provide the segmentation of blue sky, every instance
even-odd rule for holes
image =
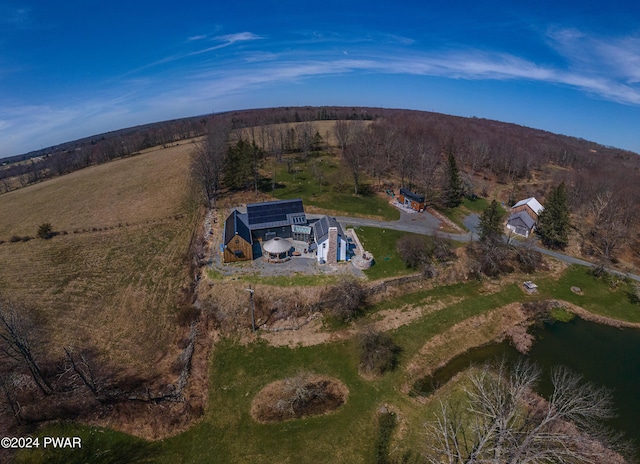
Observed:
[[[105,131],[161,120],[243,108],[302,105],[355,105],[418,109],[501,120],[583,138],[640,152],[640,2],[540,2],[521,6],[508,1],[472,2],[291,1],[120,1],[68,0],[64,2],[0,0],[0,156],[13,155]]]

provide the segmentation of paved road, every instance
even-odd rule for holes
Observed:
[[[468,242],[478,239],[477,231],[478,231],[479,218],[477,214],[473,214],[464,219],[464,225],[473,232],[465,234],[454,234],[438,232],[440,222],[438,219],[426,212],[413,214],[401,212],[401,218],[396,221],[386,221],[338,216],[336,218],[343,227],[350,226],[368,226],[415,233],[426,235],[438,235],[460,242]],[[545,255],[550,256],[566,263],[595,268],[596,264],[577,258],[536,246],[535,249]],[[614,273],[623,277],[628,277],[636,281],[640,282],[640,276],[635,274],[627,273],[609,268],[605,268],[606,272]],[[306,215],[310,217],[321,217],[321,215]],[[518,246],[519,242],[516,241],[511,243]]]

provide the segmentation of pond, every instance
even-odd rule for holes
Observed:
[[[640,365],[640,331],[633,329],[619,329],[589,322],[576,318],[568,323],[554,323],[537,332],[537,340],[527,357],[540,366],[547,375],[554,365],[564,365],[583,375],[585,379],[613,390],[617,417],[609,422],[610,426],[623,432],[640,447]],[[514,360],[521,355],[507,343],[499,343],[476,348],[456,358],[432,376],[420,380],[414,384],[415,393],[426,395],[430,394],[435,386],[442,385],[458,372],[466,368],[472,363],[480,363],[504,356],[509,360]],[[543,393],[550,390],[548,378],[541,385]],[[640,449],[637,454],[640,458]]]

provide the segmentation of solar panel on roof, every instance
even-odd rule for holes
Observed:
[[[288,222],[288,215],[295,214],[305,214],[301,200],[297,199],[298,200],[287,200],[247,205],[247,212],[250,226],[261,224],[281,222]]]

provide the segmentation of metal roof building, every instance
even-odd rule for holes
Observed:
[[[328,237],[330,227],[336,227],[340,237],[344,237],[343,231],[340,225],[336,219],[328,216],[324,216],[312,225],[314,234],[314,239],[317,244],[324,242]]]
[[[544,210],[544,207],[533,197],[528,198],[518,202],[512,206],[512,210],[520,207],[525,206],[529,207],[537,216]]]
[[[250,230],[267,229],[275,228],[297,224],[298,225],[303,225],[308,224],[301,199],[293,199],[251,204],[247,204],[247,224]]]

